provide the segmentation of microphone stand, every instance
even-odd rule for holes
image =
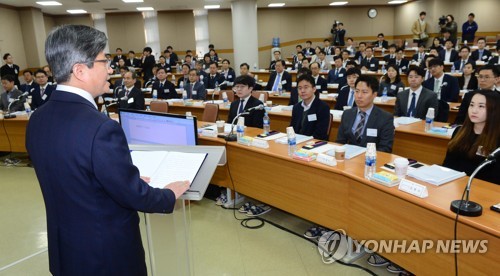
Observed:
[[[20,101],[20,99],[24,96],[22,95],[20,96],[13,101],[9,103],[7,111],[8,111],[8,114],[4,116],[4,119],[10,119],[18,117],[14,114],[11,114],[11,108],[12,104],[14,104],[16,102]]]
[[[231,130],[229,134],[223,137],[226,141],[230,142],[231,141],[235,141],[237,140],[237,136],[238,135],[234,134],[234,124],[237,119],[243,115],[246,115],[250,113],[248,111],[244,111],[236,116],[232,121],[231,126]]]
[[[479,165],[471,175],[467,184],[465,192],[466,193],[465,200],[459,199],[461,200],[455,200],[451,202],[450,210],[454,212],[464,216],[476,217],[482,215],[482,206],[475,202],[469,200],[471,185],[473,179],[478,172],[486,166],[492,164],[497,160],[489,158]]]

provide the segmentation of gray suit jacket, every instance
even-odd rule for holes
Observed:
[[[21,94],[22,96],[22,92],[16,89],[15,89],[10,92],[9,93],[5,92],[1,94],[0,99],[0,110],[4,110],[7,111],[9,104],[10,104],[9,99],[17,99]],[[24,98],[19,101],[13,103],[10,109],[11,112],[22,111],[24,110],[24,103],[26,99],[23,97]]]
[[[344,111],[339,128],[336,143],[355,145],[365,147],[367,143],[371,142],[376,143],[377,151],[392,152],[392,148],[394,139],[394,131],[393,116],[389,113],[376,106],[375,105],[369,117],[360,143],[357,143],[356,139],[352,131],[352,128],[356,118],[358,111],[357,107]],[[377,136],[367,136],[367,129],[377,129]]]
[[[194,90],[192,87],[191,83],[188,83],[188,85],[185,85],[186,92],[189,99],[198,100],[205,100],[206,98],[206,90],[205,86],[201,82],[197,81],[194,86]],[[197,93],[193,93],[193,90],[195,91]]]
[[[422,90],[416,104],[416,108],[415,117],[420,119],[425,120],[428,108],[433,107],[436,115],[438,111],[438,103],[437,94],[430,90],[422,86]],[[408,108],[408,102],[410,99],[410,90],[408,89],[397,94],[395,106],[394,115],[399,117],[403,116],[407,116]]]

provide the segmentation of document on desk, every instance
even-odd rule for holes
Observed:
[[[345,157],[346,159],[350,159],[362,154],[366,152],[366,148],[364,147],[357,146],[355,145],[345,144],[344,146],[346,149],[345,153]]]
[[[394,119],[395,124],[398,123],[396,124],[402,125],[406,125],[418,122],[422,121],[421,120],[421,119],[410,117],[399,117]]]
[[[132,151],[131,155],[133,163],[139,170],[141,176],[146,176],[151,178],[149,185],[156,188],[161,188],[170,183],[177,181],[188,180],[192,183],[200,169],[207,155],[206,153],[187,153],[179,152],[157,151]]]
[[[313,136],[307,136],[299,134],[296,134],[296,142],[297,146],[299,144],[313,139]],[[286,136],[284,137],[282,137],[275,140],[276,143],[283,144],[288,144],[288,140]]]
[[[419,180],[438,186],[462,177],[466,175],[464,172],[461,172],[444,167],[437,165],[433,165],[431,166],[425,166],[408,172],[408,176],[410,176]]]

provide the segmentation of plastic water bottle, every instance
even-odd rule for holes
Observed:
[[[214,89],[214,92],[216,92],[220,91],[220,89],[218,81],[216,81]]]
[[[238,118],[237,129],[237,140],[238,140],[245,135],[244,120],[246,118],[242,117],[240,117]]]
[[[187,100],[188,100],[187,93],[185,90],[184,90],[182,93],[182,98],[184,102],[185,104]]]
[[[385,48],[382,47],[381,52],[382,50],[382,57],[385,53]]]
[[[386,67],[385,69],[385,65],[386,64],[382,65],[381,72],[382,70],[382,74],[386,74],[387,72]]]
[[[229,105],[227,93],[225,92],[223,92],[222,95],[223,102],[223,106],[226,107]]]
[[[150,106],[151,105],[147,105],[146,107],[146,111],[149,111],[147,112],[151,111]]]
[[[279,82],[278,86],[277,90],[278,88],[278,95],[281,96],[283,95],[282,86],[281,82],[280,84]]]
[[[255,62],[253,65],[253,70],[256,71],[257,71],[257,65]]]
[[[29,120],[30,117],[31,115],[31,108],[29,104],[28,103],[24,103],[25,110]]]
[[[388,101],[387,94],[388,94],[387,91],[387,87],[384,87],[382,95],[382,102],[384,102],[384,103]]]
[[[435,116],[435,112],[434,108],[429,108],[426,115],[425,126],[425,131],[428,132],[432,129],[433,125],[434,118]]]
[[[451,73],[455,73],[456,72],[456,68],[455,68],[454,64],[452,64],[451,71]]]
[[[362,60],[362,58],[361,54],[358,58],[358,64],[361,64]]]
[[[179,87],[181,91],[184,90],[184,81],[182,81],[179,83]]]
[[[175,74],[172,74],[172,82],[175,83],[176,79],[176,78]]]
[[[376,151],[376,147],[375,143],[367,143],[367,147],[365,155],[365,163],[364,176],[366,179],[370,179],[376,171],[376,159],[377,155]]]
[[[293,127],[287,127],[286,129],[287,133],[288,151],[288,155],[291,156],[295,153],[296,149],[296,136]]]
[[[263,126],[264,134],[268,135],[270,131],[270,119],[267,112],[265,112],[265,114],[263,118]]]
[[[157,98],[157,90],[156,89],[152,91],[152,96],[153,100],[156,100]]]

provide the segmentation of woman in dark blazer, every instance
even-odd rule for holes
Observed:
[[[478,89],[478,80],[476,76],[475,75],[475,67],[471,62],[467,62],[464,67],[462,77],[461,75],[458,79],[459,85],[460,90],[474,90]]]
[[[384,76],[384,80],[380,82],[379,88],[377,97],[378,96],[382,96],[382,95],[384,88],[387,88],[387,96],[395,97],[397,94],[400,88],[404,89],[404,85],[401,81],[401,78],[396,64],[390,64],[387,68],[387,72]]]

